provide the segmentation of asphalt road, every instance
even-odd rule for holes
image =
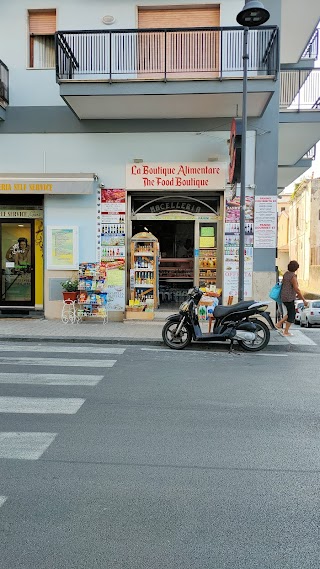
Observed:
[[[210,350],[175,352],[159,348],[84,345],[68,347],[63,345],[43,344],[19,346],[9,343],[0,345],[0,569],[313,569],[319,568],[319,493],[320,471],[319,440],[319,353],[229,354]]]

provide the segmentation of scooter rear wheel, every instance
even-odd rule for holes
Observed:
[[[169,321],[165,323],[162,332],[162,337],[165,344],[172,349],[179,350],[183,349],[189,345],[192,340],[192,333],[188,326],[182,325],[180,332],[176,337],[175,334],[180,323],[179,321]]]
[[[270,331],[267,325],[262,321],[258,319],[250,319],[250,323],[251,322],[256,325],[256,329],[255,334],[256,338],[252,341],[241,340],[239,343],[244,350],[252,352],[256,352],[264,349],[268,344],[270,340]]]

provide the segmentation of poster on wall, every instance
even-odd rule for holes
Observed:
[[[74,226],[47,226],[47,266],[48,270],[78,270],[78,252],[79,246],[78,227]]]
[[[231,194],[226,196],[225,213],[225,228],[224,251],[224,286],[223,288],[225,300],[229,297],[237,298],[238,294],[239,264],[240,217],[240,198],[236,196],[232,198]],[[244,266],[245,271],[244,280],[244,292],[245,298],[250,298],[252,294],[253,254],[254,226],[254,200],[253,193],[246,195],[245,214],[245,233]]]
[[[126,271],[125,256],[126,213],[126,191],[122,189],[116,189],[98,188],[97,211],[97,259],[106,265],[107,273],[108,310],[121,311],[125,310]]]
[[[277,196],[256,196],[255,201],[255,210],[254,233],[254,247],[259,248],[276,248],[277,244]]]

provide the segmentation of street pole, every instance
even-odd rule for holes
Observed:
[[[243,35],[243,88],[242,111],[242,128],[241,151],[241,163],[240,196],[240,216],[239,239],[239,272],[238,295],[238,302],[243,301],[244,299],[244,282],[245,242],[245,218],[246,196],[246,153],[247,131],[247,94],[248,72],[248,61],[249,57],[248,52],[248,36],[249,28],[244,26]]]

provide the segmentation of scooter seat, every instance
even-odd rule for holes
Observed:
[[[215,318],[221,318],[228,315],[229,314],[239,311],[248,309],[254,302],[253,300],[249,301],[242,301],[233,305],[229,306],[222,306],[220,305],[216,306],[213,313]]]

